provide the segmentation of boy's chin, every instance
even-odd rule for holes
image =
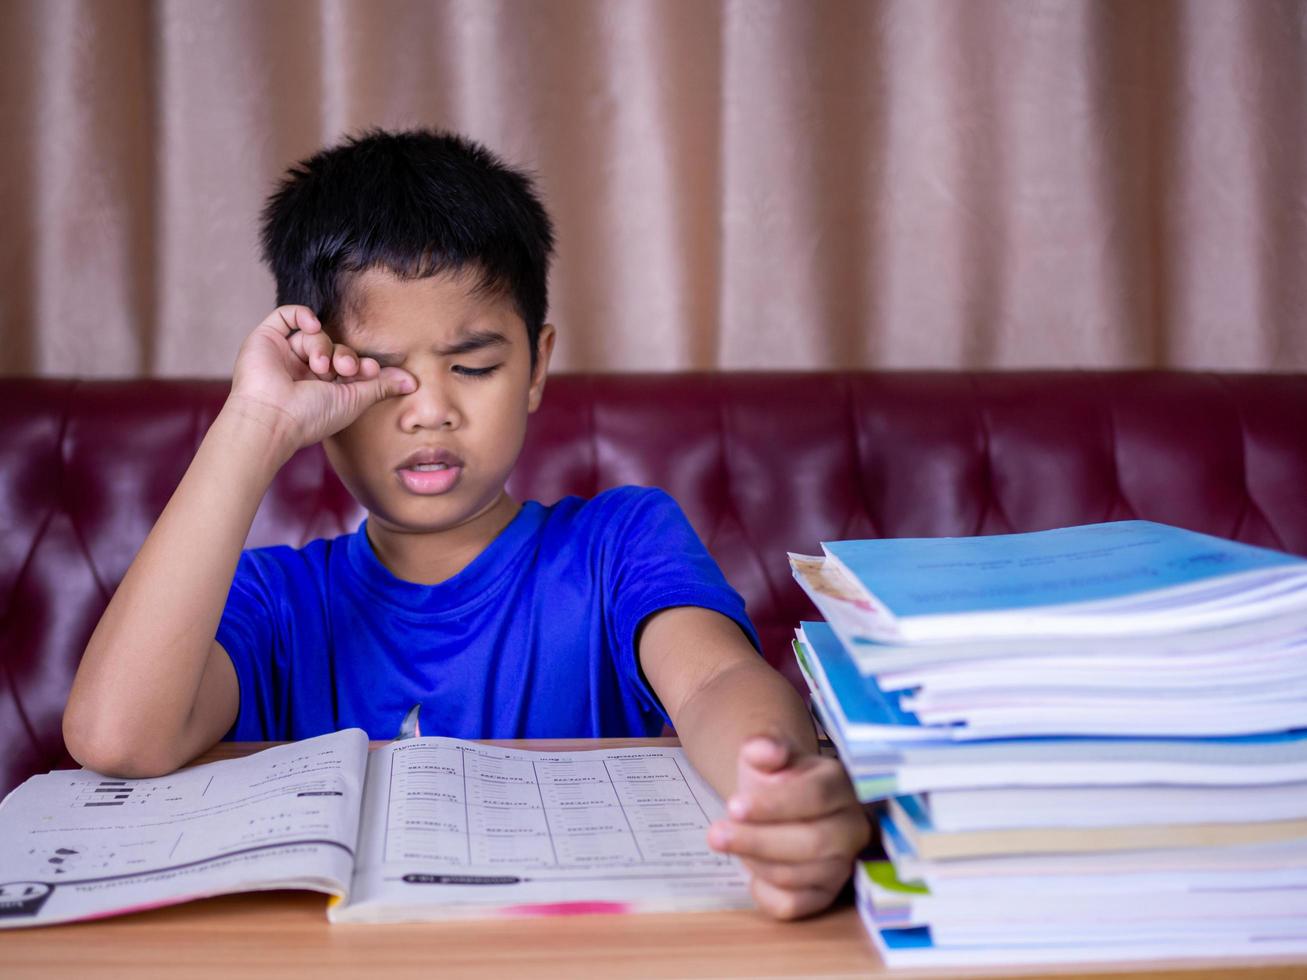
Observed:
[[[422,515],[398,513],[393,510],[382,512],[369,510],[368,515],[369,526],[391,534],[421,535],[446,533],[466,525],[472,517],[468,514]]]
[[[495,497],[479,506],[469,506],[467,500],[448,495],[403,501],[398,505],[373,508],[368,507],[369,524],[390,533],[418,535],[446,533],[473,525],[484,520],[492,520],[492,516],[500,507],[505,498],[502,489]]]

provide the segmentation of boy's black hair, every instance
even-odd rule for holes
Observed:
[[[326,327],[337,325],[353,274],[380,267],[408,280],[448,272],[473,271],[480,277],[477,288],[510,296],[526,327],[534,367],[538,337],[547,312],[547,275],[554,244],[552,223],[527,174],[509,167],[483,146],[461,135],[427,128],[400,131],[370,130],[322,150],[288,170],[262,211],[261,234],[263,257],[276,278],[277,304],[302,304],[312,308]]]

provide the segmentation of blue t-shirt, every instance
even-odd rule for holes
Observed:
[[[528,501],[495,540],[463,570],[443,583],[423,586],[396,578],[378,559],[366,535],[366,521],[356,532],[296,549],[284,546],[247,550],[240,559],[216,638],[230,656],[239,681],[240,707],[229,740],[293,740],[357,725],[373,739],[393,739],[408,709],[420,702],[421,733],[470,738],[609,737],[657,735],[668,717],[640,671],[635,643],[637,628],[650,613],[678,605],[713,609],[737,621],[756,648],[759,643],[740,596],[729,586],[673,499],[660,490],[624,487],[587,500],[570,496],[549,507]]]

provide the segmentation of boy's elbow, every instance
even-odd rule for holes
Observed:
[[[63,736],[66,749],[75,761],[87,769],[104,775],[122,778],[147,778],[169,774],[181,764],[152,748],[142,747],[114,734],[94,731],[79,724],[78,716],[66,711],[63,720]]]

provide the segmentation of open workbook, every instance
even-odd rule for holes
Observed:
[[[746,875],[735,860],[713,852],[706,844],[706,826],[723,814],[720,800],[676,748],[636,748],[551,752],[515,750],[449,738],[423,737],[391,742],[370,753],[364,731],[349,729],[154,778],[122,781],[84,770],[56,771],[28,779],[0,804],[0,928],[99,918],[220,894],[271,889],[305,889],[329,893],[327,916],[333,922],[378,922],[576,911],[679,911],[750,906]]]

